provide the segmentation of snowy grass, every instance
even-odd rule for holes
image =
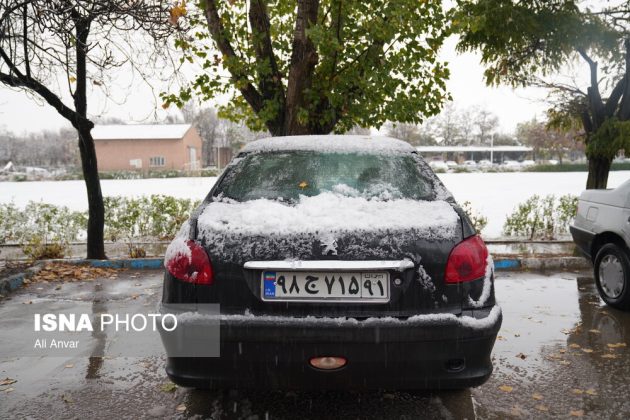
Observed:
[[[513,211],[517,204],[536,194],[541,195],[554,194],[558,195],[571,194],[578,195],[584,188],[587,176],[586,172],[542,173],[517,172],[513,173],[482,173],[438,174],[446,186],[454,195],[458,202],[470,201],[474,208],[488,218],[488,224],[483,233],[486,238],[501,236],[502,227],[507,215]],[[22,208],[30,201],[41,201],[47,203],[66,206],[74,210],[87,210],[87,200],[83,181],[43,181],[39,182],[0,182],[0,202],[13,202]],[[203,199],[216,181],[215,177],[207,178],[184,178],[121,180],[102,180],[103,194],[107,196],[148,196],[152,194],[165,194],[180,198]],[[616,187],[630,178],[630,171],[616,171],[610,173],[608,184],[610,188]]]

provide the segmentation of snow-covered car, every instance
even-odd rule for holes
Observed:
[[[477,163],[473,160],[467,160],[461,165],[463,166],[467,169],[472,170],[477,169]]]
[[[533,160],[523,160],[520,164],[521,166],[525,168],[526,167],[531,167],[536,165],[536,162]]]
[[[248,144],[232,161],[166,251],[162,305],[220,303],[220,358],[173,357],[167,348],[167,374],[177,385],[207,388],[234,388],[397,389],[460,388],[482,384],[492,372],[491,353],[503,316],[495,301],[492,258],[470,221],[428,165],[408,143],[386,137],[352,136],[300,136],[263,139]]]
[[[593,262],[595,283],[602,298],[609,305],[626,310],[630,310],[630,179],[614,190],[586,190],[579,197],[577,214],[569,230],[579,250]]]
[[[429,162],[429,166],[435,171],[437,171],[446,172],[449,168],[447,164],[444,161],[440,160],[433,160]]]
[[[457,162],[451,160],[447,160],[449,161],[446,161],[446,166],[447,164],[448,169],[454,169],[458,167],[459,166]]]
[[[521,164],[517,161],[510,160],[506,160],[501,164],[501,168],[504,170],[513,171],[517,171],[521,169]]]
[[[489,160],[487,160],[483,159],[485,160],[481,160],[478,162],[478,166],[481,168],[491,168],[493,165],[491,161]]]

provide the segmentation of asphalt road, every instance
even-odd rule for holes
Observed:
[[[163,359],[159,356],[145,358],[53,357],[40,358],[9,355],[8,342],[21,332],[17,327],[0,331],[0,383],[7,377],[17,382],[0,386],[0,418],[108,418],[241,418],[245,419],[344,418],[404,419],[423,418],[628,418],[630,411],[630,315],[604,306],[597,295],[589,273],[536,274],[532,273],[499,273],[496,283],[496,293],[504,312],[503,326],[493,354],[495,372],[487,383],[480,387],[460,392],[408,393],[391,391],[369,392],[282,392],[202,391],[171,387],[163,369]],[[58,302],[68,300],[124,303],[131,311],[155,304],[161,296],[161,273],[155,271],[121,272],[118,278],[66,283],[35,283],[0,302],[0,317],[21,317],[30,302]]]

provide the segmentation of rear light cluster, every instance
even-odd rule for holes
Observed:
[[[452,249],[447,262],[445,276],[445,280],[447,284],[467,282],[481,278],[485,276],[488,256],[488,251],[482,239],[477,234],[459,243]]]
[[[167,252],[167,259],[164,264],[171,275],[180,280],[196,284],[211,285],[214,281],[213,269],[209,258],[203,247],[191,240],[186,241],[175,239],[174,243],[170,245],[176,247],[174,252]],[[182,241],[176,244],[175,241]]]

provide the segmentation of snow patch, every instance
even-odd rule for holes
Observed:
[[[418,263],[418,267],[417,272],[419,277],[418,280],[422,286],[425,290],[431,293],[435,292],[436,288],[431,277],[426,271],[422,264]]]
[[[360,136],[338,135],[324,135],[314,136],[295,136],[275,137],[263,139],[248,143],[241,151],[244,152],[265,152],[286,151],[290,150],[346,153],[385,154],[394,154],[415,152],[415,150],[411,145],[403,141],[383,136]]]
[[[164,261],[164,266],[167,267],[167,263],[178,255],[182,255],[187,257],[190,264],[192,261],[192,254],[190,249],[187,244],[188,238],[189,227],[189,223],[187,222],[183,224],[176,236],[171,242],[167,248],[165,252]]]
[[[494,265],[492,257],[489,253],[486,262],[486,268],[482,292],[478,300],[474,300],[468,295],[468,302],[470,306],[477,308],[483,307],[487,301],[490,296],[491,291],[492,287],[492,279],[494,271]]]
[[[322,255],[337,255],[337,243],[336,239],[334,235],[330,233],[324,233],[320,238],[320,243],[322,247]]]
[[[369,326],[373,327],[398,325],[421,326],[436,326],[448,324],[457,324],[465,328],[478,329],[486,329],[497,323],[501,313],[501,308],[496,304],[491,310],[487,317],[481,319],[468,316],[460,316],[450,313],[440,313],[415,315],[405,319],[390,317],[371,317],[361,321],[350,317],[317,317],[313,316],[299,317],[260,315],[255,315],[248,311],[243,314],[229,314],[211,315],[192,312],[177,315],[178,322],[217,321],[237,323],[242,322],[257,322],[272,323],[276,325],[287,324],[297,324],[301,323],[334,326]]]

